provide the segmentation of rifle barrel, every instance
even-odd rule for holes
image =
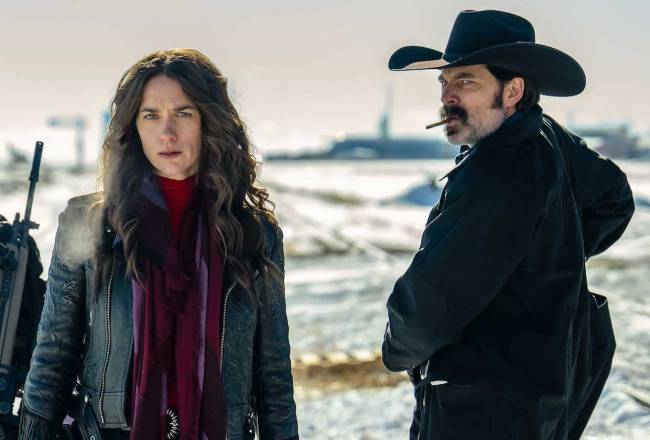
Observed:
[[[24,220],[26,226],[29,227],[34,193],[36,184],[39,179],[39,174],[41,159],[43,148],[43,142],[37,140],[35,147],[34,155],[32,163],[32,167],[29,179],[30,180],[30,184],[27,203],[25,213]]]

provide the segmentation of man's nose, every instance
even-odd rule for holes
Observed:
[[[454,105],[458,104],[458,99],[456,94],[455,94],[453,89],[449,87],[442,87],[441,98],[441,102],[445,105]]]
[[[171,118],[165,118],[160,135],[160,139],[163,144],[174,143],[177,139],[176,129],[175,125],[175,121]]]

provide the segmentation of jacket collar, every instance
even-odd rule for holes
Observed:
[[[474,157],[477,151],[499,150],[521,142],[532,137],[540,131],[543,120],[543,115],[541,106],[537,105],[527,113],[517,111],[503,122],[499,128],[470,148],[465,157],[456,164],[457,165],[440,178],[439,181],[449,177],[454,174],[468,162],[473,155]]]
[[[141,189],[141,194],[152,203],[162,209],[167,211],[166,203],[155,174],[152,170],[148,170],[145,175],[143,179],[143,183]]]
[[[143,177],[139,195],[161,209],[167,211],[166,203],[155,174],[149,167]],[[122,237],[116,233],[113,243],[113,249],[122,242]]]

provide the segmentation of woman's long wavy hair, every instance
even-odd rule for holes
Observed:
[[[137,214],[135,194],[139,194],[145,175],[153,169],[145,156],[136,125],[136,120],[146,83],[156,76],[165,76],[177,80],[185,93],[200,111],[202,142],[197,184],[202,188],[211,233],[221,242],[227,273],[236,281],[247,287],[252,287],[254,269],[258,269],[277,280],[279,270],[264,254],[264,233],[260,219],[264,218],[273,225],[278,225],[266,190],[255,185],[257,162],[252,152],[252,146],[247,136],[245,126],[228,96],[226,79],[212,62],[200,52],[190,49],[172,49],[153,53],[139,61],[123,75],[111,104],[111,121],[104,141],[97,182],[105,189],[95,204],[107,218],[107,222],[123,240],[123,251],[128,275],[140,280],[141,256],[139,247],[143,225]],[[108,252],[97,251],[97,268],[101,278],[106,278],[106,261],[116,257]]]

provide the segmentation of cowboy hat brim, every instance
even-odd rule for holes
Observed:
[[[565,53],[554,48],[540,44],[527,42],[519,42],[492,46],[454,59],[438,51],[424,47],[416,46],[409,46],[398,49],[390,58],[388,67],[392,70],[399,71],[437,69],[468,65],[487,64],[518,73],[532,80],[538,87],[541,94],[551,96],[571,96],[579,94],[584,90],[586,83],[585,73],[579,64],[571,57]]]

